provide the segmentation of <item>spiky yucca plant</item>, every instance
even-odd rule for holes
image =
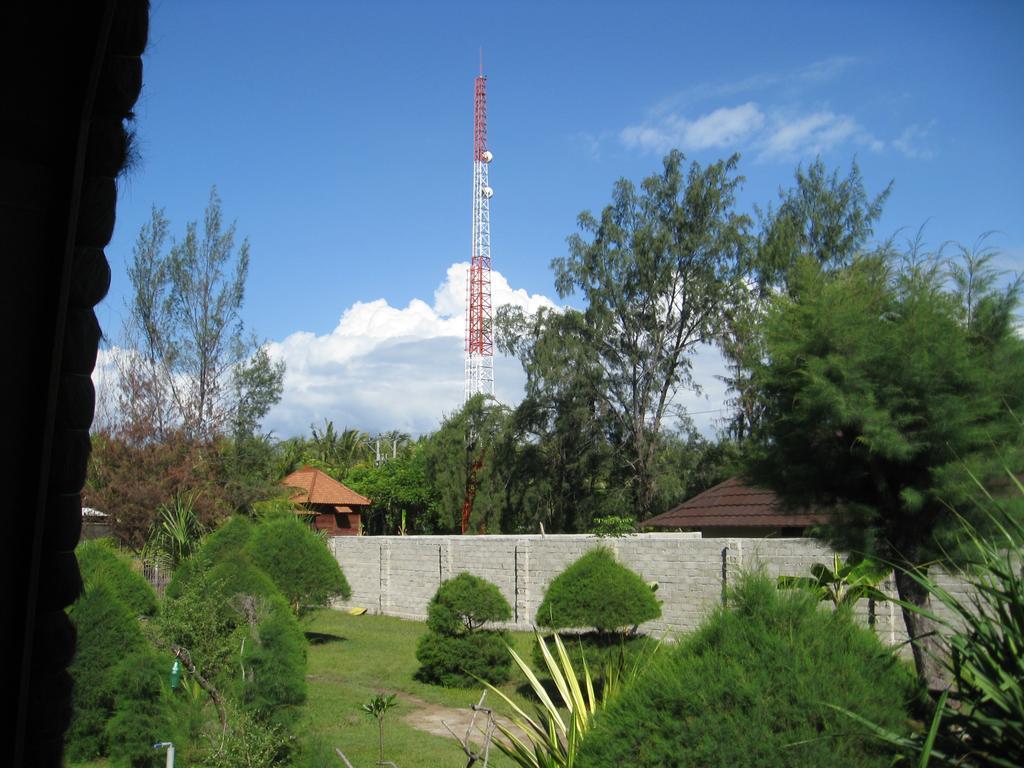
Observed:
[[[647,656],[637,657],[628,665],[624,655],[620,655],[618,662],[607,665],[603,672],[603,683],[600,695],[596,694],[593,679],[584,658],[581,678],[576,671],[558,634],[553,635],[555,654],[550,651],[543,636],[538,632],[536,638],[550,677],[558,693],[560,704],[554,701],[541,681],[527,663],[511,647],[508,652],[526,677],[539,703],[533,715],[527,713],[498,688],[488,683],[486,687],[508,704],[513,713],[510,719],[518,730],[525,734],[525,740],[500,722],[495,725],[506,739],[497,741],[497,747],[517,765],[526,768],[572,768],[580,745],[593,724],[595,714],[614,697],[625,683],[637,676],[643,669]]]

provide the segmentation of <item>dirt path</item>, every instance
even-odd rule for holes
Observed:
[[[473,712],[470,707],[454,708],[428,702],[406,693],[399,693],[399,699],[413,710],[402,717],[402,720],[416,729],[451,739],[452,737],[445,725],[461,738],[465,738],[468,729],[473,721]],[[474,725],[473,743],[479,746],[484,736],[487,720],[483,713],[478,713]],[[521,739],[526,740],[525,734],[520,730],[505,716],[495,715],[496,720],[514,733]],[[495,730],[494,739],[504,738]]]

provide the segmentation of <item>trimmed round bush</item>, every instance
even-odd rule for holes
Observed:
[[[636,573],[617,562],[610,550],[600,547],[590,551],[571,565],[550,583],[536,616],[537,626],[556,629],[571,628],[595,628],[598,633],[615,632],[661,617],[661,608],[652,591]]]
[[[416,675],[420,681],[444,686],[467,688],[479,685],[478,678],[497,685],[508,680],[511,668],[511,659],[507,647],[507,636],[504,632],[479,630],[471,633],[452,635],[429,632],[420,639],[416,654],[421,666]]]
[[[442,583],[429,604],[427,625],[434,632],[452,635],[474,632],[488,622],[507,621],[512,617],[511,607],[496,585],[486,580],[464,572]]]
[[[130,561],[118,552],[105,539],[94,539],[80,543],[75,552],[86,591],[92,586],[101,583],[132,613],[137,616],[154,616],[157,611],[157,598],[154,590],[144,577],[133,569]]]
[[[246,552],[255,564],[269,575],[296,612],[303,606],[326,605],[331,598],[339,595],[346,599],[351,596],[351,589],[339,565],[324,543],[305,522],[293,517],[273,517],[257,526],[246,548]]]
[[[498,685],[508,679],[512,661],[507,650],[507,636],[504,632],[482,629],[487,623],[511,619],[511,607],[495,584],[465,572],[442,583],[428,606],[428,633],[421,638],[417,647],[417,658],[422,665],[416,676],[422,681],[450,687],[470,687],[478,684],[476,677]]]
[[[894,754],[855,721],[829,706],[845,708],[891,731],[904,732],[913,685],[891,650],[884,648],[872,632],[856,625],[848,609],[833,611],[820,607],[815,597],[798,590],[779,590],[764,576],[746,576],[729,596],[729,608],[720,608],[696,632],[671,649],[663,649],[640,678],[611,702],[583,743],[577,764],[584,768],[623,766],[786,766],[794,768],[840,765],[852,768],[890,766]]]

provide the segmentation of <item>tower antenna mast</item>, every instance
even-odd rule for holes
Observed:
[[[494,156],[487,146],[486,95],[486,77],[483,73],[482,48],[480,54],[480,74],[475,78],[474,95],[473,181],[472,214],[472,249],[467,285],[467,297],[465,365],[465,401],[478,394],[494,395],[493,347],[493,316],[491,296],[490,201],[494,191],[489,185],[489,166]]]

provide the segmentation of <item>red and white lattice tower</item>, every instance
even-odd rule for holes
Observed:
[[[468,278],[467,297],[465,367],[465,400],[479,394],[494,395],[493,343],[493,317],[491,295],[490,201],[493,191],[488,182],[488,167],[494,156],[487,147],[486,112],[486,81],[481,62],[480,75],[475,79],[474,108],[472,234],[472,250]]]

